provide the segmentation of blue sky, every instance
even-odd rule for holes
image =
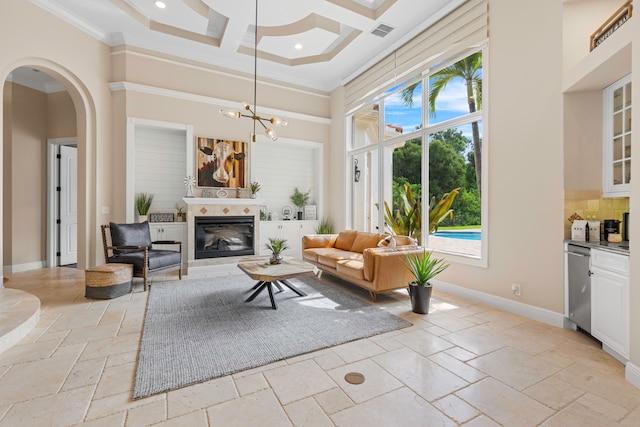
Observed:
[[[385,123],[398,126],[402,126],[405,132],[411,131],[421,124],[422,120],[422,110],[421,105],[422,103],[421,84],[414,93],[413,100],[413,107],[409,108],[401,104],[399,92],[385,98]],[[445,90],[441,91],[436,102],[436,118],[430,117],[429,120],[431,124],[438,123],[469,113],[468,105],[466,99],[466,89],[463,79],[454,79],[447,86]],[[459,128],[468,138],[471,138],[471,131],[470,126],[464,126]]]

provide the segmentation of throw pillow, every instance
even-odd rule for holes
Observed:
[[[377,246],[380,247],[396,247],[396,240],[394,236],[392,235],[388,235],[383,239],[378,242]]]
[[[378,234],[362,232],[358,232],[357,236],[352,244],[351,249],[352,252],[362,253],[365,249],[370,248],[375,248],[381,236]]]

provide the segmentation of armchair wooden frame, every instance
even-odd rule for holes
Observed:
[[[180,263],[167,265],[168,266],[157,267],[152,270],[149,267],[149,253],[154,251],[154,249],[149,250],[149,248],[145,246],[117,246],[109,245],[107,238],[107,230],[111,227],[108,225],[101,225],[105,262],[108,263],[116,250],[127,250],[144,251],[142,271],[138,271],[134,268],[133,276],[136,277],[143,278],[145,292],[147,289],[147,279],[149,274],[152,273],[169,270],[176,268],[178,269],[179,280],[182,280],[182,242],[178,241],[169,240],[153,241],[152,244],[173,245],[177,245],[180,256]],[[111,256],[109,255],[109,251],[111,251]],[[113,262],[121,262],[119,261],[110,261]]]

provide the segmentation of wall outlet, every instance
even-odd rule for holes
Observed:
[[[512,284],[512,289],[513,295],[518,296],[522,295],[521,294],[521,288],[520,284]]]

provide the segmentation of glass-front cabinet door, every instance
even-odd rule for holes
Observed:
[[[603,109],[604,113],[603,124],[604,135],[603,144],[603,197],[628,197],[630,192],[631,172],[631,114],[632,110],[631,85],[631,75],[628,75],[610,86],[604,89]]]

